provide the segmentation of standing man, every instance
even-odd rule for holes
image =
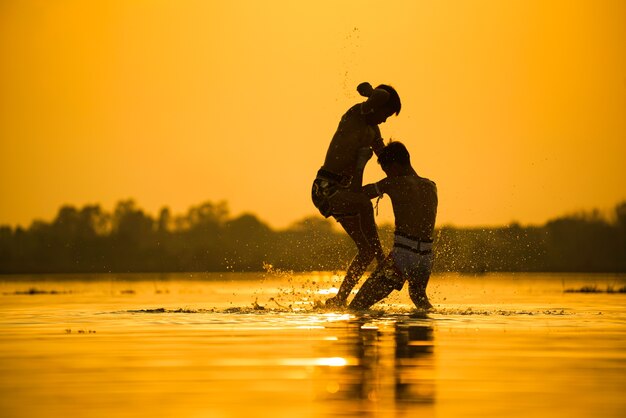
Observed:
[[[379,239],[374,217],[373,209],[370,199],[362,192],[362,181],[364,168],[373,153],[377,154],[385,147],[378,125],[385,122],[393,114],[399,115],[401,104],[399,96],[395,89],[387,85],[380,85],[375,89],[368,83],[361,83],[356,90],[368,100],[350,108],[343,116],[329,146],[323,166],[318,172],[312,187],[312,200],[323,216],[335,218],[355,243],[358,251],[348,268],[344,279],[336,296],[326,301],[328,307],[341,307],[346,305],[346,301],[351,291],[374,258],[380,263],[385,259]]]
[[[411,165],[410,156],[405,146],[399,142],[390,142],[379,154],[378,161],[387,177],[377,183],[366,185],[363,189],[368,198],[381,197],[385,194],[390,195],[395,219],[394,246],[388,257],[377,268],[365,282],[349,305],[349,309],[358,310],[366,309],[386,297],[394,290],[401,290],[405,282],[408,281],[410,298],[418,309],[428,309],[432,307],[427,297],[426,290],[433,264],[433,236],[438,204],[437,188],[434,182],[418,175]]]

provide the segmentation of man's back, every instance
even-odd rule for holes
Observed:
[[[435,224],[438,202],[436,184],[430,180],[416,175],[390,176],[377,183],[379,190],[389,195],[391,199],[395,218],[395,224],[396,232],[422,240],[432,239]]]
[[[372,126],[367,124],[365,118],[361,113],[361,104],[357,104],[350,109],[343,115],[336,132],[328,148],[323,167],[322,168],[338,175],[344,175],[360,179],[362,176],[363,169],[357,167],[357,157],[359,149],[364,147],[381,148],[383,143],[378,126]],[[358,183],[352,184],[354,189],[360,188],[361,185],[359,181]]]

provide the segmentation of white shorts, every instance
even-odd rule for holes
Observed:
[[[422,254],[413,251],[408,249],[398,247],[394,247],[385,261],[386,265],[384,269],[386,278],[394,283],[394,289],[401,290],[406,280],[414,280],[421,282],[428,279],[431,273],[434,258],[432,251]],[[390,264],[394,267],[390,268]]]
[[[394,247],[382,264],[374,274],[380,278],[389,281],[396,290],[401,290],[406,280],[413,281],[418,284],[421,283],[427,283],[431,273],[434,258],[432,250],[432,240],[422,241],[396,232],[394,239]]]

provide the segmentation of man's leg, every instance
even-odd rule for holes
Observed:
[[[428,309],[432,308],[432,304],[430,302],[426,293],[426,287],[418,285],[409,281],[409,294],[411,299],[415,305],[419,309]]]
[[[379,239],[371,201],[362,193],[350,191],[341,191],[334,196],[330,202],[334,216],[342,227],[351,238],[357,247],[357,252],[347,269],[345,278],[336,296],[327,300],[327,306],[336,307],[344,306],[351,291],[374,258],[380,263],[385,257]]]
[[[432,255],[422,256],[419,267],[409,274],[409,296],[418,309],[428,309],[432,308],[432,304],[430,302],[426,293],[427,285],[430,277],[432,265]]]
[[[391,272],[384,265],[380,265],[376,270],[363,284],[354,298],[349,305],[349,309],[354,310],[364,310],[387,297],[397,286],[398,283],[386,276]]]
[[[343,306],[350,294],[350,293],[374,258],[380,263],[384,258],[384,254],[379,239],[373,215],[373,209],[368,201],[369,206],[366,210],[355,215],[350,215],[338,217],[338,221],[355,243],[357,247],[358,252],[351,262],[346,272],[346,276],[336,296],[326,302],[330,306]]]

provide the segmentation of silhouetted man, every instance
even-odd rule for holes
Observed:
[[[438,203],[437,189],[435,183],[418,175],[410,164],[410,156],[405,146],[399,142],[392,142],[379,152],[378,161],[387,177],[379,182],[364,186],[363,190],[370,199],[386,194],[390,196],[395,218],[394,247],[388,256],[365,282],[349,305],[350,309],[358,310],[365,309],[388,296],[394,290],[401,290],[405,281],[409,281],[409,294],[416,307],[423,309],[432,308],[425,291],[431,272],[433,260],[433,234]]]
[[[351,291],[374,258],[380,263],[384,258],[375,223],[372,204],[362,190],[362,180],[364,167],[374,152],[378,154],[384,145],[378,125],[385,122],[388,117],[394,114],[399,114],[401,107],[400,99],[395,89],[386,85],[380,85],[375,89],[368,83],[361,83],[357,88],[357,92],[368,99],[351,107],[343,116],[329,146],[323,166],[318,172],[312,187],[312,200],[323,216],[335,218],[356,244],[358,252],[348,267],[345,278],[336,296],[326,301],[326,305],[332,307],[344,306]]]

